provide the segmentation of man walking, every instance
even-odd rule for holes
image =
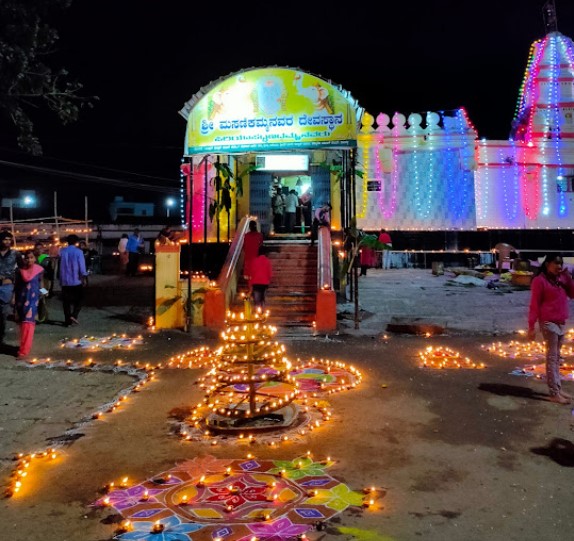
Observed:
[[[135,228],[132,234],[128,238],[126,249],[128,253],[128,262],[126,270],[126,276],[136,276],[138,270],[140,255],[140,250],[144,247],[144,242],[139,232],[139,228]]]
[[[79,324],[78,316],[82,306],[83,294],[83,288],[87,283],[87,275],[84,254],[77,246],[79,239],[77,235],[72,234],[67,237],[68,246],[62,249],[60,254],[59,277],[62,289],[62,298],[65,321],[63,325],[67,326]]]
[[[18,252],[12,249],[12,245],[13,237],[11,233],[3,230],[0,234],[0,345],[4,344],[4,339],[6,328],[6,322],[12,306],[14,293],[14,282],[18,259]]]

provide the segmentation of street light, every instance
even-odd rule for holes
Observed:
[[[170,197],[165,200],[166,210],[166,215],[169,219],[170,215],[170,209],[175,206],[176,202],[174,198],[172,197]]]

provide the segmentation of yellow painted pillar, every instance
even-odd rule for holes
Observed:
[[[180,247],[179,243],[172,243],[170,244],[156,244],[155,249],[155,325],[156,329],[183,328],[185,324],[184,309],[182,298],[182,283],[179,278],[180,270]]]

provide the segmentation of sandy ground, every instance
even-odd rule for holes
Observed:
[[[314,356],[352,363],[365,376],[359,388],[328,397],[335,413],[333,421],[302,439],[274,449],[259,443],[248,448],[260,458],[292,459],[310,450],[317,456],[331,455],[337,462],[330,472],[355,490],[374,485],[387,491],[374,510],[341,513],[323,531],[310,533],[312,539],[446,540],[513,540],[570,539],[574,526],[572,480],[574,449],[570,407],[549,403],[543,382],[508,374],[517,363],[488,354],[479,346],[516,338],[510,331],[523,326],[528,291],[505,292],[446,285],[446,277],[429,277],[430,271],[373,273],[361,281],[363,320],[358,331],[345,319],[338,335],[284,334],[288,355],[303,358]],[[203,370],[162,369],[140,392],[131,394],[118,410],[92,421],[91,415],[135,385],[133,376],[99,369],[74,371],[26,366],[5,353],[0,356],[0,484],[8,485],[14,453],[41,450],[53,444],[61,453],[55,461],[34,461],[20,494],[0,502],[0,539],[15,541],[99,541],[113,538],[114,526],[110,510],[90,508],[103,486],[126,475],[139,482],[186,459],[207,455],[230,459],[244,456],[248,450],[236,443],[223,443],[214,448],[201,442],[184,442],[172,435],[170,411],[196,403],[201,396],[195,382]],[[85,307],[81,314],[81,327],[65,328],[57,324],[38,325],[34,351],[56,359],[95,360],[97,368],[138,361],[155,364],[197,346],[218,343],[209,332],[148,332],[135,316],[144,312],[127,305],[103,308]],[[129,351],[104,351],[93,353],[58,348],[60,338],[86,335],[105,336],[115,332],[143,336],[144,344]],[[484,370],[428,370],[419,368],[418,353],[428,345],[448,346],[488,365]],[[447,335],[429,338],[407,335],[384,335],[385,323],[394,315],[417,315],[427,318],[450,318]],[[61,317],[61,304],[57,298],[49,300],[52,318]],[[497,307],[502,307],[514,316],[497,316]],[[13,330],[8,340],[15,345],[18,334]],[[564,389],[574,391],[571,382]]]

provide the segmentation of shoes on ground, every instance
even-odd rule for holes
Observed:
[[[569,400],[572,400],[573,396],[561,390],[559,393],[560,396]]]
[[[552,402],[559,404],[569,404],[571,403],[571,399],[565,397],[560,394],[556,394],[558,395],[551,395],[549,399]]]
[[[70,324],[75,325],[79,325],[79,321],[74,317],[70,317]]]

